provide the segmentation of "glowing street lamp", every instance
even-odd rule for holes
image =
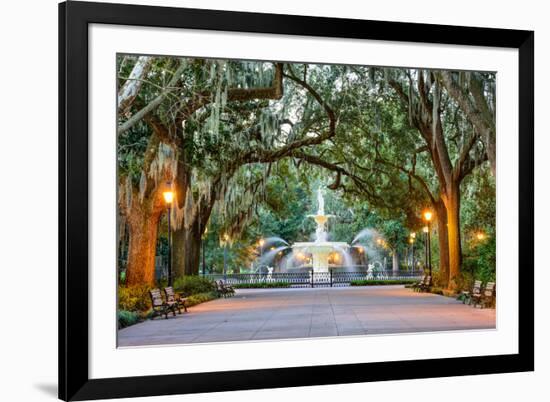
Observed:
[[[485,240],[486,236],[486,234],[482,232],[478,232],[477,234],[476,232],[476,239],[479,241],[481,241]]]
[[[166,204],[171,205],[173,201],[174,193],[174,192],[170,190],[168,191],[163,192],[163,196],[166,203]]]
[[[431,211],[428,210],[423,213],[424,220],[427,222],[431,222],[433,215]]]
[[[170,190],[166,190],[168,191],[163,192],[163,197],[165,202],[167,206],[167,213],[168,235],[168,286],[172,286],[172,273],[171,250],[171,225],[170,220],[171,212],[171,208],[174,197],[174,192]]]

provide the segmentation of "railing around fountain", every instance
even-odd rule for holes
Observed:
[[[251,273],[225,274],[210,274],[205,276],[212,280],[223,280],[227,283],[233,285],[251,285],[276,284],[287,285],[290,287],[336,287],[349,286],[354,283],[365,284],[380,282],[402,281],[405,282],[418,280],[424,275],[423,271],[395,271],[391,270],[379,271],[339,271],[335,269],[327,272],[317,272],[309,271],[277,273]]]

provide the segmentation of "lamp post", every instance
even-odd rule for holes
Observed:
[[[202,258],[202,272],[203,278],[205,275],[205,266],[206,268],[205,259],[205,239],[208,232],[208,228],[206,226],[204,232],[204,233],[201,239]]]
[[[423,213],[424,220],[427,222],[427,259],[429,271],[430,279],[430,286],[431,284],[432,271],[431,254],[431,241],[430,237],[431,233],[431,222],[433,215],[431,211],[428,210]]]
[[[223,268],[223,272],[224,280],[226,279],[227,267],[227,252],[228,252],[227,248],[229,237],[229,236],[226,232],[223,237],[224,241],[224,255]]]
[[[424,264],[427,268],[428,266],[428,234],[429,230],[427,226],[425,226],[421,229],[424,233]]]
[[[411,271],[414,271],[415,263],[414,247],[416,235],[416,233],[411,231],[409,241],[411,245],[411,255],[412,253],[411,260]]]
[[[173,200],[174,195],[173,191],[169,190],[162,193],[167,207],[167,215],[168,237],[168,286],[172,286],[172,273],[171,252],[171,225],[170,221],[171,211],[171,207]]]

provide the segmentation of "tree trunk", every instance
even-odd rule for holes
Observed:
[[[128,248],[127,281],[127,285],[148,284],[153,285],[155,280],[155,262],[158,222],[160,215],[160,211],[155,211],[146,203],[140,203],[136,201],[130,210],[128,216],[129,242]]]
[[[172,232],[172,247],[171,251],[172,257],[172,264],[174,277],[182,277],[185,273],[185,256],[186,252],[185,241],[185,229],[186,228],[182,227]]]
[[[185,226],[186,224],[184,216],[184,220],[179,228],[172,232],[172,263],[174,275],[177,277],[182,277],[185,273],[185,264],[186,244],[185,240],[186,236],[186,231]],[[174,185],[175,185],[176,200],[178,208],[184,208],[187,196],[187,192],[190,191],[191,181],[191,172],[186,163],[187,153],[185,149],[179,154],[177,174]]]
[[[394,272],[399,271],[399,255],[396,249],[393,253],[392,258],[392,271]]]
[[[461,265],[461,249],[460,226],[460,201],[459,186],[453,184],[447,193],[445,199],[445,204],[447,215],[447,219],[449,254],[449,277],[448,288],[452,290],[456,289],[456,281],[460,275]]]
[[[439,267],[441,286],[443,287],[447,287],[449,282],[449,246],[448,239],[447,216],[446,208],[443,202],[440,200],[433,205],[437,214],[439,257]]]
[[[184,267],[184,275],[197,275],[199,272],[200,257],[201,243],[201,234],[199,228],[199,222],[200,221],[196,220],[190,229],[185,231],[185,237],[184,242],[185,246]]]
[[[200,259],[201,241],[201,235],[199,229],[198,221],[195,221],[195,223],[191,228],[187,229],[183,227],[173,232],[173,240],[172,257],[174,272],[176,277],[187,275],[197,275],[199,272]]]

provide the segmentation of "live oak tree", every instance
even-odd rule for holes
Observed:
[[[306,85],[296,92],[296,102],[305,101],[304,108],[294,107],[293,112],[302,114],[300,121],[292,121],[284,118],[284,104],[270,105],[267,100],[279,100],[283,95],[283,65],[268,63],[233,63],[199,60],[175,63],[175,72],[168,79],[165,66],[171,61],[161,60],[159,71],[152,69],[147,75],[147,82],[157,90],[150,94],[142,90],[134,98],[135,115],[128,111],[122,118],[119,127],[119,147],[141,145],[138,152],[125,152],[123,165],[136,168],[132,175],[121,168],[120,210],[129,231],[127,283],[152,283],[154,279],[154,257],[158,222],[164,206],[161,195],[168,183],[176,188],[176,199],[172,210],[175,233],[174,239],[175,261],[177,273],[197,273],[199,242],[214,205],[220,199],[224,205],[230,205],[224,197],[233,190],[230,181],[241,166],[253,163],[270,163],[287,156],[297,149],[320,143],[335,135],[335,119],[333,111],[312,86]],[[289,125],[285,136],[281,136],[280,129],[283,124]],[[127,142],[136,135],[140,140],[133,144]],[[120,142],[121,134],[125,140]]]
[[[462,255],[460,225],[460,185],[464,178],[487,159],[487,153],[480,139],[478,131],[462,119],[458,109],[440,84],[441,79],[438,74],[425,70],[385,70],[385,78],[398,95],[407,111],[411,126],[416,128],[424,140],[427,152],[433,164],[439,188],[437,197],[430,193],[439,221],[448,223],[439,227],[440,237],[446,225],[448,241],[449,271],[444,273],[443,282],[448,282],[448,287],[454,289],[460,273]]]
[[[214,206],[223,212],[225,224],[224,235],[231,239],[240,234],[252,214],[257,203],[265,197],[265,184],[269,175],[271,164],[292,154],[295,150],[321,143],[335,135],[334,113],[313,87],[307,84],[290,82],[284,85],[284,99],[280,102],[273,101],[259,106],[255,100],[249,105],[253,111],[247,109],[245,115],[239,114],[235,117],[229,113],[219,128],[226,130],[224,145],[215,147],[222,152],[209,152],[208,157],[211,168],[218,172],[208,186],[217,193],[207,198],[208,204],[196,203],[194,197],[185,204],[193,203],[195,213],[185,215],[184,222],[194,221],[194,216],[201,216],[194,232],[190,234],[189,227],[185,226],[180,230],[195,243],[180,246],[175,242],[174,250],[188,256],[192,255],[192,259],[185,259],[182,265],[175,263],[176,272],[183,274],[196,274],[198,270],[198,255],[200,236],[204,230]],[[257,164],[261,165],[259,179],[251,173]],[[290,112],[286,110],[287,105],[295,105]],[[239,127],[244,123],[246,127]]]
[[[435,73],[449,95],[453,98],[465,115],[468,120],[480,135],[485,146],[488,159],[490,163],[493,176],[496,174],[496,127],[495,112],[496,108],[495,77],[494,73],[440,71]]]

